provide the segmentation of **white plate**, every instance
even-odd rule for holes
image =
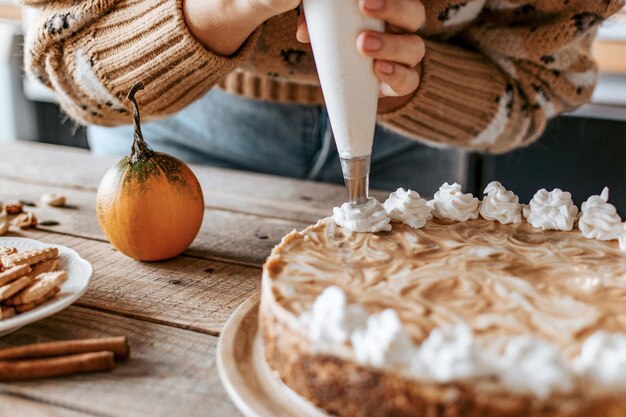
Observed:
[[[246,417],[330,417],[324,411],[319,409],[287,387],[269,367],[265,360],[261,336],[258,330],[258,317],[259,295],[255,295],[242,304],[231,316],[225,325],[219,339],[217,351],[217,363],[219,375],[226,390],[235,404]]]
[[[68,279],[60,288],[61,290],[56,297],[30,311],[22,313],[8,319],[0,320],[0,336],[6,335],[17,330],[26,325],[52,315],[68,307],[84,294],[93,275],[93,269],[90,263],[80,257],[76,251],[65,246],[49,244],[26,238],[4,237],[0,239],[0,246],[16,247],[20,252],[48,247],[56,247],[59,251],[59,264],[58,269],[66,270],[68,274]]]

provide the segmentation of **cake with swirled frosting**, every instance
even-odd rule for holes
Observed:
[[[260,320],[267,362],[290,388],[330,414],[345,417],[431,416],[610,417],[626,416],[626,254],[615,239],[626,231],[614,213],[611,222],[603,205],[608,198],[595,196],[584,205],[582,217],[571,207],[561,208],[564,196],[558,193],[538,193],[529,206],[518,205],[515,195],[492,189],[480,204],[458,190],[442,187],[442,193],[428,204],[403,189],[384,204],[393,221],[391,231],[359,234],[337,224],[333,218],[324,219],[304,230],[286,235],[264,265]],[[477,215],[452,215],[465,221],[446,219],[446,208],[463,206]],[[404,220],[402,212],[419,214],[424,221]],[[462,200],[436,200],[445,194]],[[581,230],[572,227],[585,215]],[[431,206],[434,218],[423,209]],[[598,240],[609,233],[613,240]],[[499,191],[503,205],[494,199]]]

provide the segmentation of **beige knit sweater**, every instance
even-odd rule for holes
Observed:
[[[550,117],[580,105],[590,98],[597,76],[596,67],[590,55],[590,45],[599,24],[623,5],[625,0],[423,0],[427,14],[425,26],[418,32],[426,39],[426,53],[422,65],[423,76],[415,96],[403,107],[379,116],[379,123],[411,138],[435,145],[451,145],[491,152],[501,152],[529,144],[539,136]],[[204,48],[186,28],[180,0],[24,0],[41,9],[40,17],[26,39],[26,69],[55,91],[64,110],[78,121],[103,125],[131,123],[131,105],[124,97],[132,84],[140,79],[147,86],[139,98],[145,118],[153,119],[171,115],[205,94],[216,84],[227,91],[255,99],[300,103],[323,104],[310,47],[295,41],[297,10],[270,19],[249,38],[234,56],[219,56]]]

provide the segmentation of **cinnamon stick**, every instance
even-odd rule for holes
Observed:
[[[16,347],[5,348],[0,350],[0,361],[41,358],[92,352],[109,351],[113,353],[116,360],[126,360],[130,354],[130,349],[125,336],[114,337],[95,339],[87,339],[40,343]]]
[[[94,352],[40,359],[33,359],[13,361],[0,361],[0,380],[18,380],[39,378],[100,371],[110,370],[115,367],[114,354],[108,350],[101,352]]]

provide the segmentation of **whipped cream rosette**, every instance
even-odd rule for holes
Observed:
[[[487,185],[484,191],[485,197],[482,202],[479,210],[482,217],[488,220],[498,221],[503,224],[515,223],[513,224],[521,223],[522,219],[522,206],[519,202],[519,197],[512,192],[507,190],[497,181],[493,181]]]
[[[438,218],[460,221],[465,221],[478,218],[480,201],[469,193],[463,194],[461,184],[455,183],[451,185],[446,182],[440,188],[434,195],[434,199],[427,203],[432,209],[432,215]]]
[[[589,197],[587,201],[582,204],[581,209],[581,215],[579,219],[578,227],[584,236],[591,239],[606,240],[616,240],[624,231],[624,227],[620,218],[614,205],[608,203],[609,193],[609,189],[605,187],[600,196],[596,195]]]
[[[336,224],[349,230],[355,232],[364,232],[374,233],[391,230],[390,220],[386,213],[382,204],[371,196],[365,204],[358,206],[354,206],[349,203],[345,203],[340,207],[333,208],[333,218]]]
[[[571,193],[562,191],[561,189],[556,188],[549,192],[545,189],[541,189],[535,194],[529,205],[524,207],[523,212],[529,223],[535,228],[545,230],[558,230],[569,231],[573,229],[578,213],[578,208],[574,204],[572,200]]]
[[[418,352],[412,359],[410,366],[411,372],[426,379],[444,383],[456,380],[491,375],[495,373],[495,369],[486,358],[484,354],[479,348],[475,341],[472,329],[467,324],[458,324],[433,329],[420,346]]]
[[[357,359],[362,363],[369,364],[376,366],[395,365],[405,365],[411,358],[416,350],[415,346],[409,335],[405,330],[396,312],[392,309],[386,309],[377,314],[370,316],[365,327],[356,329],[351,338],[351,342]]]
[[[368,315],[366,310],[362,306],[354,304],[348,305],[346,294],[339,288],[335,286],[331,286],[326,288],[323,292],[316,300],[312,307],[311,311],[303,315],[300,319],[303,323],[308,326],[310,339],[317,342],[324,341],[342,343],[348,341],[353,331],[365,323]]]
[[[626,334],[622,333],[611,333],[600,331],[593,334],[584,341],[579,357],[575,360],[574,365],[575,369],[581,374],[588,374],[599,384],[609,386],[615,386],[626,390]]]
[[[619,237],[619,244],[620,248],[622,251],[626,251],[626,221],[623,226],[624,230],[624,231]]]
[[[572,368],[564,360],[555,345],[536,337],[525,335],[513,338],[507,343],[503,355],[498,358],[500,375],[504,384],[514,392],[532,392],[540,398],[548,397],[553,392],[565,392],[572,388],[574,376]]]
[[[432,218],[432,208],[427,205],[427,200],[421,198],[420,194],[411,190],[406,190],[403,188],[398,188],[396,192],[391,193],[389,197],[384,204],[384,208],[389,218],[393,221],[403,223],[417,229],[424,227],[427,221]]]

